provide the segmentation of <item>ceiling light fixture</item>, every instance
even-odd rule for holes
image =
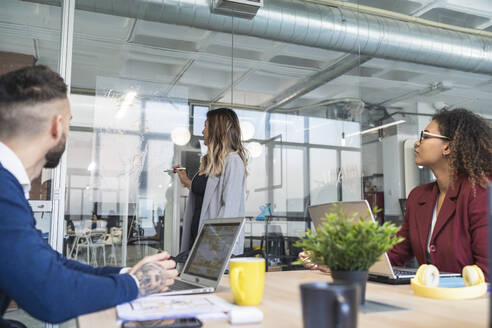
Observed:
[[[263,150],[263,148],[261,144],[257,142],[250,142],[246,147],[250,154],[252,158],[256,158],[260,156],[262,154]]]
[[[255,128],[253,124],[249,121],[244,121],[240,123],[242,139],[242,141],[246,141],[254,137],[255,132]]]
[[[191,139],[191,135],[188,129],[184,127],[177,127],[172,130],[171,134],[171,138],[174,144],[178,145],[179,146],[183,146],[187,144],[190,140]]]

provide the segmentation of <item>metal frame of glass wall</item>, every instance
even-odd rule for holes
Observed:
[[[52,196],[52,211],[51,230],[49,244],[57,251],[63,253],[64,222],[65,202],[65,184],[67,157],[66,152],[62,158],[58,167],[53,170]],[[62,19],[59,61],[59,73],[64,79],[68,87],[68,94],[70,94],[72,58],[73,33],[74,29],[75,5],[75,0],[61,0],[62,15]],[[58,327],[58,325],[46,324],[46,328],[51,328]]]

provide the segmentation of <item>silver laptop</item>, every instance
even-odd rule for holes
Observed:
[[[381,256],[379,261],[369,268],[369,280],[392,284],[406,284],[410,283],[410,279],[414,277],[417,269],[396,267],[392,266],[387,254],[387,252]],[[312,206],[308,206],[308,210],[312,221],[316,228],[323,222],[322,219],[325,215],[327,213],[335,211],[335,206],[338,205],[347,213],[358,213],[357,216],[375,222],[374,216],[366,199],[361,201],[354,201],[336,202]],[[449,273],[441,272],[440,277],[458,277],[462,275],[455,273]]]
[[[244,224],[244,218],[225,218],[223,219],[212,219],[205,221],[201,228],[190,252],[187,260],[179,276],[175,279],[175,283],[162,295],[175,295],[184,294],[207,293],[214,292],[222,277],[231,256],[232,251]]]

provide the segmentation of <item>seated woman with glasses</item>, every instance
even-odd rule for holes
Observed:
[[[487,237],[488,230],[487,189],[492,173],[492,136],[490,124],[479,116],[465,109],[455,109],[450,111],[444,110],[437,113],[424,131],[420,132],[420,139],[415,144],[416,164],[430,168],[436,177],[435,182],[419,186],[413,189],[408,197],[403,225],[398,234],[406,239],[387,253],[393,265],[402,266],[415,256],[419,264],[433,264],[442,272],[461,272],[464,266],[477,264],[488,278]]]
[[[430,168],[436,177],[436,182],[419,186],[412,190],[406,203],[406,212],[402,227],[398,234],[406,239],[387,253],[393,265],[402,266],[415,256],[419,264],[434,264],[440,271],[461,273],[463,266],[475,264],[480,267],[488,280],[487,235],[488,224],[487,209],[487,189],[492,173],[492,136],[490,124],[479,116],[465,109],[456,109],[451,111],[443,110],[436,114],[425,130],[420,132],[420,139],[415,144],[416,164]],[[306,252],[298,255],[308,268],[329,273],[329,268],[312,262]]]

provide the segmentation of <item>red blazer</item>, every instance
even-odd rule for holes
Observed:
[[[460,177],[453,187],[448,190],[438,216],[430,242],[430,251],[433,264],[441,271],[457,273],[461,273],[463,266],[477,264],[488,278],[487,236],[488,232],[488,203],[487,190],[477,185],[475,197],[470,181],[465,177]],[[404,221],[398,235],[405,237],[404,241],[396,245],[388,253],[391,263],[396,266],[402,266],[415,255],[419,265],[427,263],[427,241],[432,220],[433,212],[438,196],[438,184],[434,182],[414,188],[408,197]]]

